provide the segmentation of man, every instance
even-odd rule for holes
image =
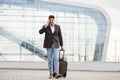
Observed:
[[[49,79],[52,79],[53,77],[54,72],[55,74],[55,78],[57,78],[61,77],[61,74],[59,74],[59,47],[61,47],[61,50],[64,50],[63,46],[63,42],[61,30],[59,25],[55,24],[54,25],[55,19],[56,18],[52,15],[51,15],[47,18],[49,19],[47,23],[44,25],[43,25],[42,29],[39,30],[40,35],[41,34],[45,33],[44,46],[44,48],[46,48],[48,56],[48,62],[49,70],[50,76],[49,74]],[[53,67],[54,65],[54,69]]]

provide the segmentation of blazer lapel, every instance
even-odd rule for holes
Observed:
[[[50,29],[50,25],[48,25],[48,28],[51,34],[56,34],[55,33],[57,30],[57,28],[55,24],[54,26],[54,33],[53,33],[52,32],[51,27]]]
[[[48,28],[51,34],[52,34],[52,32],[49,24],[48,27]]]
[[[54,34],[57,30],[57,28],[55,24],[54,27]]]

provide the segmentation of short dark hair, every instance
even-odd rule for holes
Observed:
[[[55,18],[54,15],[49,15],[49,20],[51,18]]]

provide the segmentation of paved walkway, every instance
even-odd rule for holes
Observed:
[[[48,77],[48,71],[44,70],[1,70],[0,68],[0,80],[49,80]],[[120,72],[97,72],[83,71],[68,71],[68,73],[67,78],[61,78],[57,80],[120,80]],[[52,79],[55,80],[57,79]]]

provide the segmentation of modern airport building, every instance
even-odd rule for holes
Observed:
[[[56,19],[56,23],[61,25],[62,30],[64,43],[64,47],[66,51],[66,58],[67,56],[69,61],[105,61],[106,57],[106,51],[108,47],[109,34],[110,30],[110,18],[106,11],[103,9],[98,7],[98,6],[79,4],[73,4],[72,6],[72,3],[68,4],[58,3],[45,1],[35,0],[3,0],[1,1],[0,12],[0,38],[1,36],[0,45],[1,50],[0,53],[1,53],[0,60],[3,61],[39,61],[42,59],[46,59],[46,50],[43,49],[43,45],[44,35],[42,37],[38,32],[47,20],[47,19],[50,14],[55,15]]]
[[[46,22],[48,20],[48,16],[50,15],[54,15],[55,17],[55,23],[60,25],[63,37],[63,41],[65,50],[65,57],[66,57],[69,64],[68,65],[68,70],[85,70],[106,71],[120,71],[120,65],[119,61],[120,59],[120,55],[116,57],[116,42],[114,47],[115,49],[115,55],[111,56],[109,56],[108,50],[110,42],[111,27],[113,26],[112,21],[111,15],[108,10],[105,9],[104,6],[100,6],[98,1],[97,0],[96,4],[90,0],[92,2],[85,2],[88,0],[80,0],[82,1],[72,0],[0,0],[0,65],[1,63],[0,68],[11,69],[11,68],[20,69],[47,69],[47,58],[48,60],[46,49],[43,48],[44,34],[42,35],[39,34],[39,31]],[[117,47],[120,48],[120,46]],[[105,68],[108,67],[107,69]]]

